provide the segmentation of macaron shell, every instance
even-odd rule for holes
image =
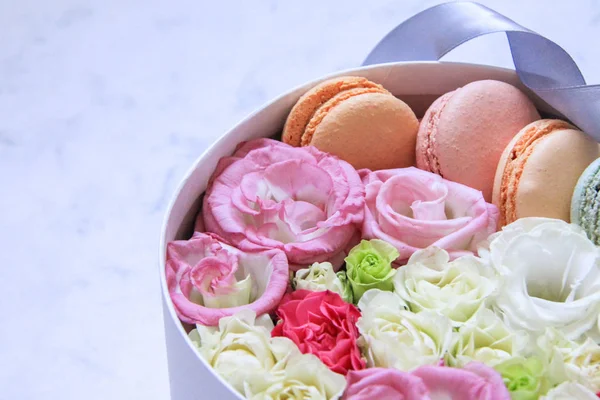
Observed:
[[[597,173],[590,184],[594,186],[588,186],[586,193],[586,198],[582,208],[579,223],[580,227],[582,227],[586,233],[589,239],[593,241],[597,246],[600,242],[600,192],[598,192],[598,188],[600,185],[600,177]]]
[[[581,175],[576,185],[571,202],[571,223],[580,224],[581,212],[585,205],[583,204],[586,200],[586,192],[589,190],[600,190],[590,186],[598,173],[600,172],[600,158],[598,158],[587,167]]]
[[[440,174],[440,170],[439,161],[436,156],[432,151],[433,147],[432,145],[435,140],[437,123],[439,119],[441,111],[456,91],[452,91],[436,99],[427,110],[425,114],[420,122],[417,136],[416,159],[416,166],[421,169],[435,173]]]
[[[501,156],[498,166],[494,182],[494,188],[492,197],[492,201],[498,208],[500,212],[500,217],[499,222],[501,226],[516,220],[516,196],[517,190],[522,173],[526,163],[531,153],[540,139],[556,131],[562,130],[575,129],[575,127],[565,121],[553,119],[546,119],[533,122],[522,129],[518,133],[507,146]]]
[[[385,91],[382,86],[370,81],[364,77],[344,76],[324,81],[314,87],[301,96],[290,112],[284,126],[282,137],[282,141],[293,146],[300,146],[302,136],[306,127],[316,110],[322,105],[339,93],[348,90],[356,88],[378,88]]]
[[[526,125],[540,118],[534,104],[518,89],[504,82],[486,80],[471,83],[456,91],[448,101],[441,112],[435,125],[436,132],[435,139],[430,145],[431,151],[438,161],[440,168],[439,174],[445,178],[480,190],[488,203],[492,198],[494,177],[501,154],[514,136]]]
[[[507,165],[511,157],[512,151],[516,142],[520,139],[519,134],[513,138],[505,148],[499,160],[494,179],[493,189],[492,196],[492,203],[501,209],[501,193],[504,184],[513,184],[513,183],[508,176],[505,179],[505,173]],[[506,179],[506,183],[502,181]],[[501,226],[502,224],[501,220],[500,222]],[[502,214],[501,217],[502,220]]]
[[[589,165],[584,171],[578,181],[571,202],[571,222],[579,225],[593,242],[598,245],[600,242],[600,158]]]
[[[599,148],[596,142],[580,131],[573,129],[555,131],[544,137],[537,142],[524,167],[519,182],[516,195],[516,217],[520,218],[533,216],[555,218],[569,222],[571,201],[575,186],[580,176],[589,164],[600,156]]]
[[[415,158],[416,136],[418,128],[418,121],[415,115],[408,105],[391,95],[382,93],[366,93],[351,97],[332,108],[328,112],[315,129],[310,144],[322,150],[333,154],[348,162],[357,169],[368,168],[373,170],[414,166]]]
[[[359,88],[355,88],[343,91],[337,94],[317,109],[308,123],[301,138],[301,146],[305,146],[310,144],[316,129],[331,110],[335,107],[349,99],[349,98],[369,93],[381,93],[390,95],[385,89],[374,87],[363,87]]]

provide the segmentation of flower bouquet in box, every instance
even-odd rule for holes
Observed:
[[[303,89],[284,112],[285,122],[277,139],[263,138],[270,132],[245,134],[232,153],[221,152],[196,207],[191,207],[192,234],[175,233],[166,246],[164,278],[170,301],[196,356],[239,395],[249,399],[449,399],[472,400],[529,399],[594,399],[600,391],[600,220],[599,213],[600,148],[592,137],[600,130],[582,131],[594,123],[581,112],[571,114],[571,122],[536,105],[522,89],[499,79],[472,79],[440,95],[424,109],[359,73],[332,78]],[[458,16],[466,3],[456,3],[452,6]],[[422,14],[437,19],[440,8]],[[184,386],[193,375],[174,383]]]

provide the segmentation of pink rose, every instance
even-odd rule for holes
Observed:
[[[342,400],[394,400],[398,399],[409,400],[510,400],[510,394],[504,384],[501,376],[493,369],[480,363],[471,362],[462,369],[439,366],[423,366],[409,373],[394,369],[378,368],[371,368],[360,371],[350,371],[347,376],[347,388]]]
[[[277,315],[281,319],[272,332],[273,337],[284,336],[292,340],[304,354],[310,353],[316,356],[333,371],[344,375],[350,370],[357,370],[365,368],[366,364],[362,357],[356,341],[359,335],[356,322],[360,316],[360,312],[354,305],[344,302],[339,294],[329,291],[316,292],[305,290],[297,290],[289,294],[285,295],[277,310]]]
[[[233,156],[224,158],[220,161],[209,183],[204,200],[202,217],[207,230],[215,233],[244,251],[279,249],[285,252],[293,269],[317,262],[331,261],[336,268],[342,264],[346,247],[357,232],[363,219],[364,205],[364,188],[357,173],[350,164],[312,147],[292,147],[281,142],[269,139],[258,139],[242,144]]]
[[[369,368],[359,371],[350,371],[347,376],[347,387],[342,400],[395,400],[399,399],[406,400],[430,400],[427,388],[421,379],[408,373],[396,369],[386,368]]]
[[[438,398],[450,400],[511,400],[510,394],[504,383],[500,374],[492,368],[477,362],[470,362],[461,369],[457,368],[444,367],[424,366],[418,368],[412,372],[413,375],[420,378],[429,390],[431,399],[434,400]]]
[[[273,250],[254,253],[245,253],[221,242],[209,235],[196,232],[190,240],[170,242],[167,247],[166,275],[169,292],[179,318],[186,323],[217,326],[220,318],[233,315],[243,309],[253,310],[258,315],[271,312],[276,308],[286,291],[289,277],[287,258],[284,253],[278,250]]]
[[[374,171],[362,170],[361,174],[366,193],[365,215],[362,229],[363,238],[370,239],[376,238],[384,240],[395,246],[400,253],[399,262],[405,261],[416,251],[433,245],[446,250],[454,258],[475,252],[477,243],[497,230],[498,210],[494,205],[486,203],[481,192],[463,185],[446,180],[435,174],[412,167],[408,168]]]

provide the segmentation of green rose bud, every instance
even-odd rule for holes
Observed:
[[[501,375],[507,388],[510,391],[512,400],[536,400],[542,395],[546,394],[549,388],[548,381],[545,376],[545,369],[543,364],[538,358],[532,357],[527,359],[520,357],[515,357],[499,364],[494,367]]]
[[[392,268],[391,263],[400,255],[396,248],[386,242],[381,240],[374,239],[369,241],[363,240],[360,244],[353,248],[345,259],[347,272],[347,277],[350,282],[353,293],[354,302],[358,302],[363,293],[370,289],[379,289],[385,291],[393,291],[393,277],[396,271]]]

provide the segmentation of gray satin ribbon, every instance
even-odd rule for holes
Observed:
[[[600,85],[586,85],[585,80],[576,64],[566,51],[553,42],[478,3],[472,2],[452,2],[438,5],[416,15],[402,23],[381,40],[362,64],[367,65],[403,61],[432,61],[437,60],[459,45],[474,38],[491,33],[506,32],[516,71],[522,83],[552,107],[569,119],[581,129],[600,142]]]

